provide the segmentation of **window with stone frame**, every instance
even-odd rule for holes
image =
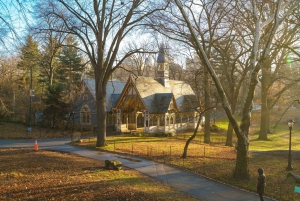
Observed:
[[[81,124],[91,124],[91,114],[89,106],[85,105],[81,108],[80,115],[80,120]]]

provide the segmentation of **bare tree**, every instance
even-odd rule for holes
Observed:
[[[193,11],[190,6],[185,6],[178,0],[174,0],[185,21],[191,34],[191,39],[190,41],[196,49],[197,53],[207,68],[215,84],[222,103],[222,105],[232,125],[238,139],[237,148],[237,155],[236,164],[233,176],[240,179],[245,179],[249,178],[248,161],[248,153],[249,141],[248,137],[251,118],[252,103],[256,86],[258,82],[257,76],[259,71],[265,61],[269,56],[271,43],[279,26],[290,12],[298,6],[299,1],[286,1],[288,2],[277,1],[275,12],[267,16],[261,16],[257,8],[256,2],[252,1],[251,3],[253,16],[254,31],[253,35],[251,61],[251,71],[249,84],[245,101],[242,108],[242,118],[240,126],[232,113],[227,97],[219,79],[211,64],[203,47],[199,40],[194,27],[186,12],[192,13]],[[263,41],[261,39],[261,33],[267,26],[271,26],[270,30],[268,34],[267,40]],[[259,51],[259,44],[261,44],[260,49],[262,51]]]
[[[31,2],[24,0],[17,0],[19,1],[11,0],[8,0],[4,1],[0,1],[0,42],[1,46],[0,50],[3,54],[7,54],[8,52],[13,51],[15,52],[15,47],[19,45],[21,43],[22,39],[22,34],[26,30],[28,22],[29,22],[29,17],[28,19],[29,14],[28,10],[30,10]]]
[[[1,56],[0,59],[0,123],[4,118],[15,117],[16,117],[16,114],[20,114],[22,105],[19,98],[20,98],[18,95],[19,91],[19,87],[17,85],[17,80],[20,79],[19,71],[17,68],[18,57],[14,56],[7,57]]]
[[[128,1],[113,0],[109,1],[86,1],[76,0],[72,1],[62,0],[49,0],[48,5],[43,11],[44,15],[48,15],[59,20],[60,24],[53,28],[54,31],[67,34],[69,33],[76,37],[81,43],[81,49],[89,58],[91,64],[95,71],[96,100],[97,110],[97,147],[106,145],[106,89],[107,83],[115,69],[128,57],[137,52],[142,52],[144,49],[136,49],[122,55],[115,66],[115,63],[120,47],[130,35],[138,33],[138,28],[144,25],[145,20],[152,15],[156,11],[165,9],[167,3],[164,1],[134,0]]]
[[[289,102],[285,104],[283,100],[282,101],[282,96],[287,95],[287,94],[295,84],[299,83],[299,71],[294,68],[292,68],[299,57],[291,51],[297,49],[297,41],[299,41],[298,26],[296,21],[295,23],[295,19],[297,19],[297,13],[295,9],[294,12],[286,19],[284,24],[280,26],[275,35],[275,39],[271,45],[270,58],[266,60],[262,68],[260,77],[261,87],[261,113],[260,130],[258,139],[263,140],[268,140],[268,134],[271,133],[270,126],[270,112],[273,108],[279,104],[282,106],[285,105],[290,105],[290,101],[296,100],[296,97],[290,99],[284,99]],[[299,96],[298,92],[294,91],[292,96]],[[268,35],[263,32],[263,37]],[[265,31],[268,32],[268,29]]]
[[[157,48],[158,49],[153,40],[149,40],[145,41],[141,40],[138,44],[134,42],[134,43],[127,44],[123,51],[124,52],[130,52],[130,51],[142,48],[144,52],[138,52],[133,54],[129,57],[126,58],[118,68],[114,71],[113,76],[112,78],[115,79],[119,80],[126,81],[131,74],[135,76],[143,76],[150,77],[150,76],[154,77],[155,71],[154,64],[155,66],[155,61],[154,57],[157,52]],[[116,63],[119,61],[117,58]]]

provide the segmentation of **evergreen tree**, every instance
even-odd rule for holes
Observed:
[[[29,108],[28,117],[28,121],[29,125],[28,127],[28,131],[31,131],[32,120],[34,116],[34,111],[32,103],[32,99],[34,95],[35,90],[39,91],[38,88],[38,77],[39,71],[38,67],[40,54],[37,42],[33,40],[33,38],[30,34],[26,39],[25,45],[21,47],[20,52],[21,50],[20,59],[20,60],[18,64],[18,68],[20,69],[21,75],[21,83],[19,83],[19,87],[24,89],[22,90],[28,93],[25,93],[29,96],[25,99],[29,100],[28,104],[26,108]]]
[[[61,49],[60,54],[58,57],[59,63],[59,67],[57,71],[56,81],[64,84],[66,90],[65,92],[69,99],[72,99],[72,95],[71,97],[72,92],[76,91],[77,86],[81,83],[81,78],[83,71],[83,67],[80,53],[77,47],[78,43],[72,35],[68,35],[66,38],[64,46]]]
[[[46,105],[46,106],[43,113],[44,115],[44,120],[47,125],[47,126],[54,127],[59,127],[63,121],[64,122],[66,120],[66,116],[69,110],[69,106],[68,105],[64,100],[62,95],[64,88],[62,84],[61,83],[57,83],[49,86],[48,87],[46,95],[46,98],[44,99],[43,100]]]
[[[20,52],[21,52],[20,56],[20,60],[18,64],[18,67],[21,71],[21,81],[20,85],[24,87],[27,91],[29,89],[30,85],[30,80],[32,79],[33,88],[37,86],[38,76],[39,73],[38,68],[40,53],[38,48],[38,44],[33,38],[31,35],[28,35],[26,39],[25,45],[20,48]]]

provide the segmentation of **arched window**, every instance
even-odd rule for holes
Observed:
[[[85,105],[81,108],[80,113],[80,120],[81,124],[91,124],[91,116],[90,109],[88,105]]]
[[[169,110],[173,110],[174,109],[174,105],[173,100],[170,101]]]

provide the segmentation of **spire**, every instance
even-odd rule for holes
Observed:
[[[165,51],[165,49],[162,44],[159,49],[158,55],[157,58],[157,63],[168,63],[168,59],[167,55]]]
[[[168,84],[169,76],[169,66],[167,54],[162,44],[159,49],[158,55],[157,58],[157,73],[156,80],[162,84],[163,86],[168,87],[169,87],[169,82]]]

